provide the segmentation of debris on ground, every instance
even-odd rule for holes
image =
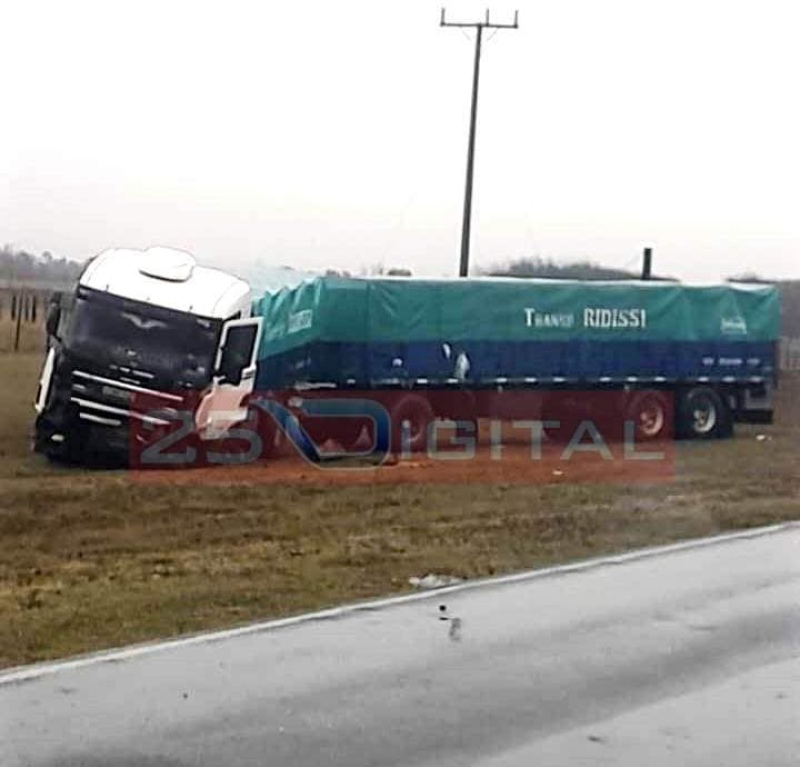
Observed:
[[[444,575],[439,575],[430,573],[422,577],[412,576],[408,581],[410,585],[416,588],[431,589],[440,588],[453,585],[460,583],[463,579],[454,576]]]

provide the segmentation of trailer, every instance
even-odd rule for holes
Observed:
[[[777,288],[761,284],[690,285],[664,281],[583,281],[504,278],[437,279],[319,277],[260,297],[254,302],[253,315],[263,319],[255,386],[257,392],[303,392],[305,398],[340,396],[351,390],[369,394],[389,409],[396,435],[402,423],[410,424],[413,448],[423,449],[429,421],[443,418],[472,422],[484,417],[546,417],[557,409],[563,418],[565,402],[599,401],[593,392],[620,392],[620,417],[634,420],[642,437],[657,438],[672,434],[700,438],[728,437],[735,421],[772,422],[772,393],[776,383],[780,309]],[[312,423],[318,440],[337,434],[325,434],[325,420],[318,418]]]

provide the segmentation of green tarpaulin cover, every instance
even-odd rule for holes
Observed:
[[[253,313],[265,317],[261,359],[313,342],[383,343],[445,340],[450,341],[568,341],[572,339],[604,341],[772,341],[779,337],[779,297],[774,285],[728,284],[717,286],[695,286],[657,281],[586,282],[503,278],[443,279],[318,277],[256,299]]]

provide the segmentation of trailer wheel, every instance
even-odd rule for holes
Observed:
[[[664,438],[672,435],[671,411],[668,400],[662,393],[655,391],[648,391],[635,393],[625,411],[625,420],[634,422],[634,434],[637,439],[643,441],[650,441]]]
[[[428,429],[430,424],[434,419],[434,414],[432,406],[427,398],[417,394],[408,394],[400,397],[391,409],[391,441],[392,449],[397,452],[405,451],[416,452],[426,451],[428,442]]]
[[[682,435],[690,438],[701,439],[713,439],[729,437],[732,433],[732,415],[721,397],[712,387],[702,386],[690,389],[682,395],[680,405],[680,425]]]

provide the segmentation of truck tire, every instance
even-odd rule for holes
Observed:
[[[679,413],[679,423],[681,436],[694,439],[717,439],[731,436],[733,428],[733,422],[731,412],[716,390],[708,386],[697,386],[686,391],[680,396]]]
[[[433,409],[427,397],[417,394],[407,394],[399,397],[390,409],[391,421],[391,442],[392,450],[396,452],[420,452],[427,450],[429,426],[435,417]]]
[[[668,397],[657,391],[643,391],[634,393],[625,409],[625,420],[633,422],[635,440],[642,441],[651,441],[673,437],[673,416]]]

